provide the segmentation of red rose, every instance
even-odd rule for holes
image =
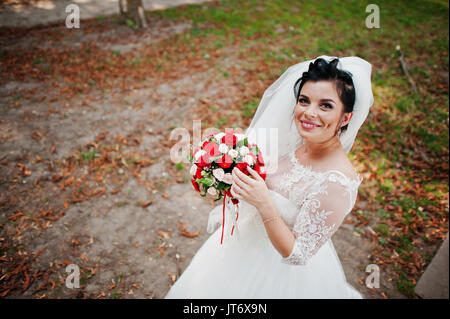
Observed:
[[[261,151],[258,151],[257,160],[257,161],[260,166],[264,166],[265,165],[264,162]]]
[[[209,156],[214,157],[220,155],[219,149],[217,144],[212,142],[205,141],[202,146],[205,151],[206,151]]]
[[[232,165],[233,161],[230,155],[225,154],[224,156],[217,161],[218,165],[223,168],[228,168]]]
[[[198,152],[200,148],[198,146],[197,149],[196,147],[193,153],[192,156],[194,158],[196,153]]]
[[[255,164],[253,168],[264,180],[266,179],[266,175],[264,167],[257,164]]]
[[[239,203],[239,200],[234,198],[230,199],[232,200],[233,204],[235,204],[235,205]]]
[[[222,137],[222,143],[224,143],[228,146],[230,147],[234,147],[236,145],[237,141],[237,137],[231,132],[226,132],[226,135]]]
[[[206,155],[201,156],[198,161],[197,166],[203,167],[211,165],[210,164],[210,156],[208,154],[204,154]]]
[[[202,178],[201,171],[202,173],[202,169],[201,167],[197,167],[197,169],[195,177],[196,179],[200,179]]]
[[[200,192],[200,187],[198,183],[194,180],[191,180],[191,182],[194,188],[197,192]]]
[[[236,166],[239,170],[243,172],[244,174],[249,175],[247,168],[248,164],[244,162],[240,162],[242,163],[237,163]]]

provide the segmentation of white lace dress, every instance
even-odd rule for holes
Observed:
[[[361,179],[355,180],[336,170],[318,172],[299,164],[293,152],[279,160],[277,173],[267,176],[266,182],[277,209],[283,220],[293,232],[296,238],[293,250],[288,258],[283,258],[270,242],[260,216],[256,209],[251,205],[241,201],[239,208],[238,228],[231,237],[231,231],[233,216],[226,214],[224,239],[221,246],[221,228],[222,218],[222,205],[215,207],[210,213],[208,224],[208,231],[213,233],[201,247],[188,266],[167,294],[165,298],[220,298],[247,299],[260,298],[264,299],[313,298],[362,298],[361,294],[348,284],[339,259],[332,242],[331,237],[341,224],[346,215],[351,211],[355,203]]]

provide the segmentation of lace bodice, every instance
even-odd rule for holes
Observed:
[[[296,158],[295,151],[279,159],[277,172],[269,175],[266,180],[268,188],[280,194],[289,200],[296,207],[292,211],[284,210],[279,212],[285,222],[291,229],[296,239],[292,252],[288,257],[282,259],[282,262],[290,264],[303,265],[328,241],[341,224],[346,215],[350,213],[355,203],[359,186],[362,180],[359,175],[357,180],[349,177],[338,170],[328,170],[323,172],[315,171],[310,167],[301,165]]]

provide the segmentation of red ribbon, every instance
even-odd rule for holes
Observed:
[[[224,195],[223,204],[223,217],[222,228],[221,241],[221,245],[223,242],[224,227],[225,223],[225,212],[226,198],[226,194]],[[238,211],[239,207],[238,204],[234,204],[237,205],[237,211],[236,222],[238,219],[238,215],[239,217]],[[233,235],[234,229],[234,225],[233,225],[231,233],[231,235]]]
[[[239,207],[237,203],[236,206],[237,204],[237,209],[236,214],[237,214],[236,218],[236,222],[238,219],[239,213],[238,215],[239,209],[238,211]],[[231,235],[233,235],[234,228],[234,224],[232,230]]]
[[[226,194],[224,195],[223,206],[223,219],[222,228],[221,243],[222,245],[223,239],[224,230],[225,218],[225,206]]]

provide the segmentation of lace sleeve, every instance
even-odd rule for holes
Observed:
[[[292,230],[295,237],[295,243],[290,255],[285,258],[281,258],[283,263],[298,265],[305,265],[310,258],[328,241],[341,224],[346,215],[350,212],[356,199],[357,187],[352,187],[351,181],[329,176],[327,180],[318,187],[307,195],[298,206],[296,220]]]

